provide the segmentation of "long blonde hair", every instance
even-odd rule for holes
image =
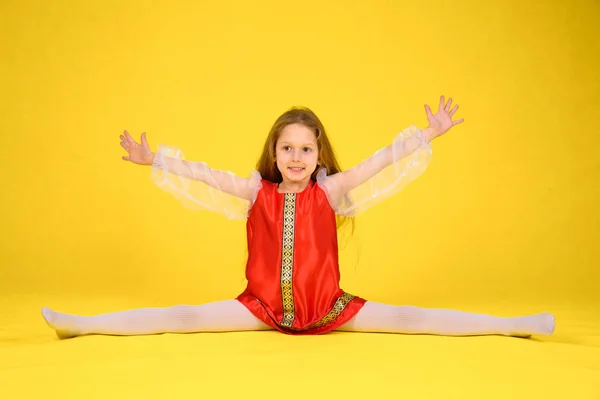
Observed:
[[[282,182],[282,176],[275,163],[276,145],[282,131],[287,125],[296,124],[300,124],[311,130],[315,135],[319,151],[318,166],[311,175],[311,180],[316,181],[317,174],[321,169],[325,168],[328,176],[342,171],[323,124],[313,111],[306,107],[296,106],[283,113],[275,122],[271,128],[266,140],[256,168],[262,178],[271,182],[276,183]],[[349,217],[337,216],[337,224],[338,228],[348,222],[352,223],[352,233],[354,230],[354,218]]]

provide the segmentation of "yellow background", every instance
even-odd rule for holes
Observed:
[[[598,3],[591,1],[500,2],[456,1],[213,2],[175,1],[4,1],[0,4],[2,196],[1,223],[5,234],[0,246],[0,398],[34,398],[45,395],[139,398],[294,396],[377,398],[531,398],[600,398],[600,306],[599,195],[600,169],[598,115],[600,104]],[[357,217],[357,231],[341,254],[344,289],[374,301],[509,315],[554,312],[558,327],[553,337],[524,341],[498,337],[458,338],[341,334],[299,339],[274,333],[141,337],[134,338],[88,337],[58,342],[40,317],[41,306],[85,315],[137,307],[194,304],[232,298],[244,289],[245,222],[188,210],[149,181],[150,169],[123,161],[118,137],[126,128],[136,139],[145,131],[153,150],[160,143],[181,147],[186,157],[245,176],[254,168],[271,123],[293,104],[311,107],[323,121],[344,169],[386,145],[407,125],[426,125],[424,103],[436,108],[441,94],[453,97],[465,122],[432,143],[434,159],[425,173],[398,195]]]

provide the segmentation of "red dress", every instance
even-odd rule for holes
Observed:
[[[338,260],[338,249],[335,213],[330,205],[323,189],[313,181],[300,193],[279,193],[277,184],[262,179],[262,186],[250,211],[247,222],[248,259],[246,268],[247,288],[236,298],[258,318],[271,327],[287,334],[320,334],[334,330],[350,320],[362,307],[366,300],[345,292],[339,285],[340,276]]]

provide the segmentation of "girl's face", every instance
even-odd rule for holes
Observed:
[[[312,174],[316,169],[319,155],[315,133],[304,125],[298,124],[290,124],[283,129],[277,142],[275,155],[277,166],[283,178],[284,182],[297,184],[309,181]]]

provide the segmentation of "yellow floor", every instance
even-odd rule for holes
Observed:
[[[37,296],[6,296],[1,300],[0,325],[0,399],[35,399],[44,398],[77,399],[176,399],[183,398],[216,399],[226,398],[245,399],[323,398],[362,399],[600,399],[600,323],[597,304],[545,304],[537,307],[555,313],[558,328],[553,336],[545,338],[521,339],[494,336],[480,337],[445,337],[413,335],[336,333],[312,337],[294,337],[272,332],[211,334],[161,335],[130,337],[89,336],[59,341],[40,317],[39,308],[44,305],[64,304],[64,300]],[[110,299],[90,300],[90,310],[105,300],[104,306],[111,306]],[[78,310],[87,304],[78,304]]]

